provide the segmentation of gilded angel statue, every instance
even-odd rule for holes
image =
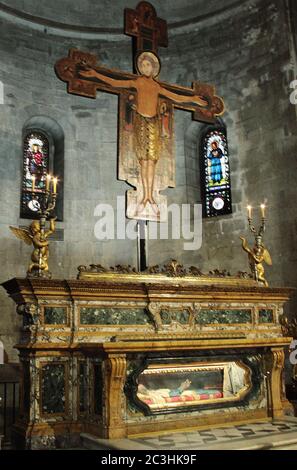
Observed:
[[[24,241],[28,245],[33,244],[34,249],[31,256],[31,262],[28,268],[27,273],[28,276],[33,276],[50,277],[48,265],[49,249],[49,243],[48,238],[55,230],[55,223],[56,217],[50,219],[50,226],[49,230],[45,230],[41,228],[41,224],[39,220],[34,220],[28,228],[18,228],[10,226],[11,231],[13,232],[16,237]]]
[[[242,241],[242,246],[243,250],[247,252],[251,270],[254,277],[257,281],[264,283],[265,286],[268,287],[268,283],[264,276],[265,272],[264,268],[263,263],[265,263],[270,266],[272,265],[272,260],[269,252],[264,246],[262,242],[262,237],[258,235],[255,239],[255,245],[251,250],[247,245],[246,239],[244,237],[240,237]]]

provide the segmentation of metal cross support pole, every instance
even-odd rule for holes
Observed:
[[[137,223],[137,251],[138,267],[138,271],[144,271],[147,269],[148,265],[148,225],[147,221],[141,220],[140,219]]]

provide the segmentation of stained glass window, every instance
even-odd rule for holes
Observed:
[[[45,134],[37,131],[31,131],[25,135],[23,146],[23,177],[22,184],[21,207],[21,217],[35,219],[40,205],[39,201],[41,194],[45,191],[46,181],[46,174],[49,173],[49,142]]]
[[[230,176],[229,158],[226,131],[224,128],[207,129],[202,137],[201,144],[201,180],[203,207],[203,212],[205,217],[212,217],[232,213]]]

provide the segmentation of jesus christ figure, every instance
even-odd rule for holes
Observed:
[[[94,77],[99,79],[114,88],[136,89],[137,93],[137,102],[135,105],[136,116],[134,141],[135,153],[141,168],[141,176],[143,188],[143,197],[140,204],[139,210],[142,210],[149,202],[153,209],[158,211],[158,207],[153,197],[155,171],[155,167],[160,155],[160,140],[158,106],[159,95],[165,97],[176,103],[193,103],[203,107],[208,107],[208,102],[204,99],[196,95],[192,96],[174,93],[168,90],[159,83],[156,79],[160,71],[160,65],[159,58],[153,52],[143,52],[136,58],[136,64],[139,75],[133,79],[123,80],[114,79],[103,74],[94,69],[82,70],[79,73],[84,77]]]

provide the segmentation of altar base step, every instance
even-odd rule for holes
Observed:
[[[143,438],[119,439],[112,440],[102,439],[90,434],[82,433],[81,438],[83,447],[87,449],[98,450],[148,450],[152,451],[165,450],[274,450],[290,448],[297,449],[297,418],[291,417],[285,417],[279,420],[260,421],[236,425],[215,427],[207,429],[181,433],[180,432],[169,434]]]

